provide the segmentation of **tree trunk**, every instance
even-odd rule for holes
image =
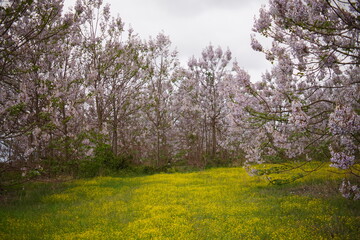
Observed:
[[[212,146],[211,159],[214,160],[216,156],[216,149],[217,145],[216,134],[216,120],[214,117],[211,122],[212,122]]]
[[[118,114],[116,106],[116,99],[117,98],[113,97],[113,111],[114,117],[113,115],[112,138],[112,150],[114,155],[117,156],[118,152]]]
[[[65,157],[65,161],[68,161],[70,157],[69,149],[70,145],[69,140],[70,140],[68,136],[68,128],[67,124],[66,117],[65,103],[63,103],[61,109],[63,121],[63,128],[65,139],[64,137]]]

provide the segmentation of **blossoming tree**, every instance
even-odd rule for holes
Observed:
[[[188,65],[188,69],[183,69],[181,73],[182,79],[179,90],[178,97],[181,105],[179,108],[180,117],[178,122],[181,126],[179,130],[183,133],[183,141],[189,145],[190,150],[197,159],[197,162],[204,161],[202,164],[206,165],[208,160],[215,161],[217,156],[222,148],[223,142],[226,137],[227,127],[226,117],[227,111],[225,87],[232,79],[230,68],[231,54],[230,50],[224,51],[220,47],[214,48],[211,44],[202,51],[202,55],[198,60],[194,57],[190,58]]]
[[[359,1],[313,0],[269,0],[269,8],[261,7],[259,16],[255,21],[253,32],[273,39],[271,47],[264,48],[256,38],[256,35],[252,35],[252,49],[265,53],[267,59],[273,63],[273,67],[270,72],[265,73],[261,82],[243,85],[244,92],[249,96],[253,96],[258,105],[245,104],[246,115],[240,117],[248,123],[249,118],[257,124],[256,131],[259,131],[256,141],[246,147],[249,154],[249,161],[272,161],[281,159],[294,160],[303,159],[309,161],[330,159],[331,166],[345,170],[348,175],[357,175],[359,169],[355,165],[359,158],[359,140],[360,122],[359,109],[360,91],[359,87],[360,59],[359,42],[360,22],[359,18],[360,6]],[[341,189],[345,197],[360,198],[360,189],[345,179]]]

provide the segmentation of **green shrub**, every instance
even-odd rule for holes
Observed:
[[[129,155],[123,154],[116,156],[113,152],[110,145],[105,143],[98,143],[94,149],[94,153],[93,157],[83,159],[79,165],[79,170],[78,177],[92,177],[102,175],[115,175],[119,170],[124,169],[129,167],[129,163],[133,156]]]

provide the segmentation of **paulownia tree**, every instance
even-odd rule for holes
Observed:
[[[147,63],[145,72],[146,84],[143,94],[143,109],[145,125],[144,123],[144,131],[147,133],[145,137],[144,142],[149,148],[148,158],[154,159],[153,165],[157,167],[161,167],[171,162],[173,149],[170,143],[171,143],[174,137],[173,134],[174,127],[173,98],[174,85],[173,82],[173,74],[176,70],[178,66],[177,53],[176,51],[171,51],[171,42],[169,38],[162,33],[157,35],[155,39],[150,39],[147,44]]]
[[[224,90],[224,86],[229,82],[232,77],[230,73],[229,64],[231,60],[231,54],[230,49],[224,52],[220,47],[215,48],[211,45],[203,49],[202,56],[198,59],[192,57],[188,63],[188,69],[182,71],[181,75],[182,79],[178,93],[179,108],[178,112],[180,115],[178,122],[180,130],[183,135],[183,141],[188,144],[188,152],[198,159],[194,160],[202,165],[206,165],[208,160],[214,161],[221,148],[221,143],[225,136],[227,129],[225,118],[227,113],[226,96]]]
[[[49,143],[49,136],[45,129],[51,121],[50,105],[54,95],[54,82],[57,77],[55,71],[52,71],[66,36],[73,30],[72,28],[77,21],[77,16],[73,13],[62,14],[62,1],[47,1],[10,1],[0,7],[1,25],[0,52],[1,56],[0,93],[0,144],[7,154],[2,156],[1,165],[2,176],[10,176],[9,181],[1,179],[2,184],[11,184],[11,180],[16,180],[17,173],[23,168],[24,173],[38,171],[46,153],[45,149]]]
[[[93,139],[94,145],[98,144],[104,153],[111,151],[115,162],[122,159],[115,159],[120,155],[133,155],[138,146],[137,141],[139,125],[136,120],[141,108],[139,99],[146,79],[144,75],[146,64],[146,57],[147,50],[145,45],[131,29],[125,32],[123,22],[119,16],[115,18],[111,17],[109,5],[102,6],[102,1],[88,1],[84,0],[77,2],[75,8],[78,12],[82,12],[85,15],[83,23],[79,28],[82,38],[82,52],[81,61],[85,68],[83,77],[85,81],[88,98],[87,105],[88,110],[85,114],[88,121],[88,129],[96,133],[99,139]],[[121,167],[122,163],[114,163],[116,168]],[[108,161],[104,157],[103,161]]]
[[[245,133],[252,134],[257,139],[249,138],[248,144],[244,146],[248,153],[249,161],[256,162],[270,161],[323,160],[330,159],[331,166],[343,169],[349,175],[358,175],[359,171],[355,164],[359,162],[360,101],[359,80],[360,46],[359,41],[360,21],[359,17],[360,9],[360,1],[320,0],[270,0],[268,8],[260,8],[260,15],[255,21],[253,31],[273,40],[270,48],[263,47],[253,35],[251,44],[254,50],[265,53],[267,59],[274,64],[272,70],[264,74],[262,81],[254,84],[248,83],[242,85],[244,96],[252,96],[251,104],[247,104],[244,98],[238,100],[244,105],[245,114],[239,119],[251,125],[254,129],[247,129]],[[360,198],[360,190],[345,180],[341,188],[342,193],[349,198]]]

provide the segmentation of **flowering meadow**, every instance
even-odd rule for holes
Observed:
[[[130,177],[99,177],[91,179],[74,180],[63,183],[34,183],[26,185],[20,192],[16,200],[0,203],[0,239],[57,239],[61,240],[76,239],[342,239],[356,239],[360,232],[360,202],[343,198],[338,190],[343,175],[330,172],[333,168],[325,167],[295,182],[284,185],[271,185],[262,176],[250,177],[243,168],[216,168],[198,172],[184,173],[160,174]],[[279,177],[288,177],[284,174]]]

